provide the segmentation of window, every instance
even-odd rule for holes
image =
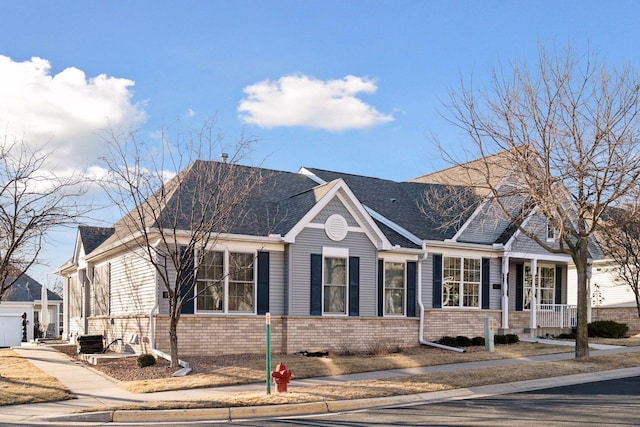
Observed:
[[[479,308],[480,306],[481,268],[481,260],[476,258],[443,257],[443,298],[442,307]]]
[[[227,253],[219,251],[209,251],[204,254],[197,269],[196,277],[197,283],[196,290],[197,294],[196,305],[198,311],[229,312],[239,312],[254,313],[255,288],[254,283],[254,254],[246,253]],[[225,257],[228,257],[228,267],[225,269]]]
[[[325,257],[324,262],[323,307],[324,314],[346,314],[347,288],[347,277],[346,258]]]
[[[538,304],[554,304],[555,300],[555,266],[538,266],[536,278],[536,284],[538,299]],[[531,309],[532,283],[533,280],[531,266],[525,264],[524,273],[523,300],[523,309]]]
[[[254,312],[254,274],[253,269],[254,255],[245,253],[231,253],[229,256],[229,263],[230,267],[229,276],[229,311],[250,312]]]
[[[385,307],[384,315],[404,315],[405,305],[405,264],[398,262],[385,262],[385,277],[384,281]]]
[[[556,240],[557,238],[557,228],[553,220],[547,219],[547,242],[552,242]]]

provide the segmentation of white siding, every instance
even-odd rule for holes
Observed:
[[[134,253],[129,253],[119,256],[111,260],[111,314],[116,316],[121,315],[144,314],[148,314],[155,303],[155,296],[157,288],[155,270],[149,261],[142,258]]]

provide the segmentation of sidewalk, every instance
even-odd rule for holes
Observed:
[[[121,389],[111,379],[51,348],[44,346],[29,345],[13,349],[36,366],[54,377],[76,395],[78,399],[56,402],[8,406],[0,407],[0,422],[10,422],[23,424],[84,422],[101,423],[114,421],[132,422],[209,419],[223,420],[293,414],[330,412],[364,408],[477,397],[609,379],[640,375],[640,367],[502,384],[412,395],[352,401],[322,402],[309,404],[240,408],[162,411],[109,411],[81,414],[70,414],[83,409],[142,402],[195,399],[209,399],[219,395],[248,391],[265,391],[265,383],[222,387],[140,394],[131,393]],[[294,388],[343,382],[394,377],[435,372],[448,372],[485,367],[514,365],[527,362],[564,360],[571,359],[575,356],[572,352],[528,357],[463,363],[325,377],[295,380],[289,387]],[[590,351],[592,356],[640,351],[640,347],[617,347]]]

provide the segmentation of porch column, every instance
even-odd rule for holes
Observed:
[[[531,262],[531,292],[530,315],[530,328],[533,332],[537,327],[537,272],[537,259],[533,258]]]
[[[502,307],[502,329],[508,329],[509,327],[508,320],[509,316],[508,310],[509,306],[508,295],[508,281],[509,261],[509,257],[504,255],[502,262]]]
[[[587,264],[586,284],[587,290],[586,290],[588,298],[587,307],[587,322],[591,324],[592,318],[592,298],[591,287],[592,267],[592,263],[590,260]]]

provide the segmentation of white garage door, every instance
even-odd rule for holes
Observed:
[[[22,319],[20,314],[0,314],[0,347],[17,346],[21,345],[22,333]]]

